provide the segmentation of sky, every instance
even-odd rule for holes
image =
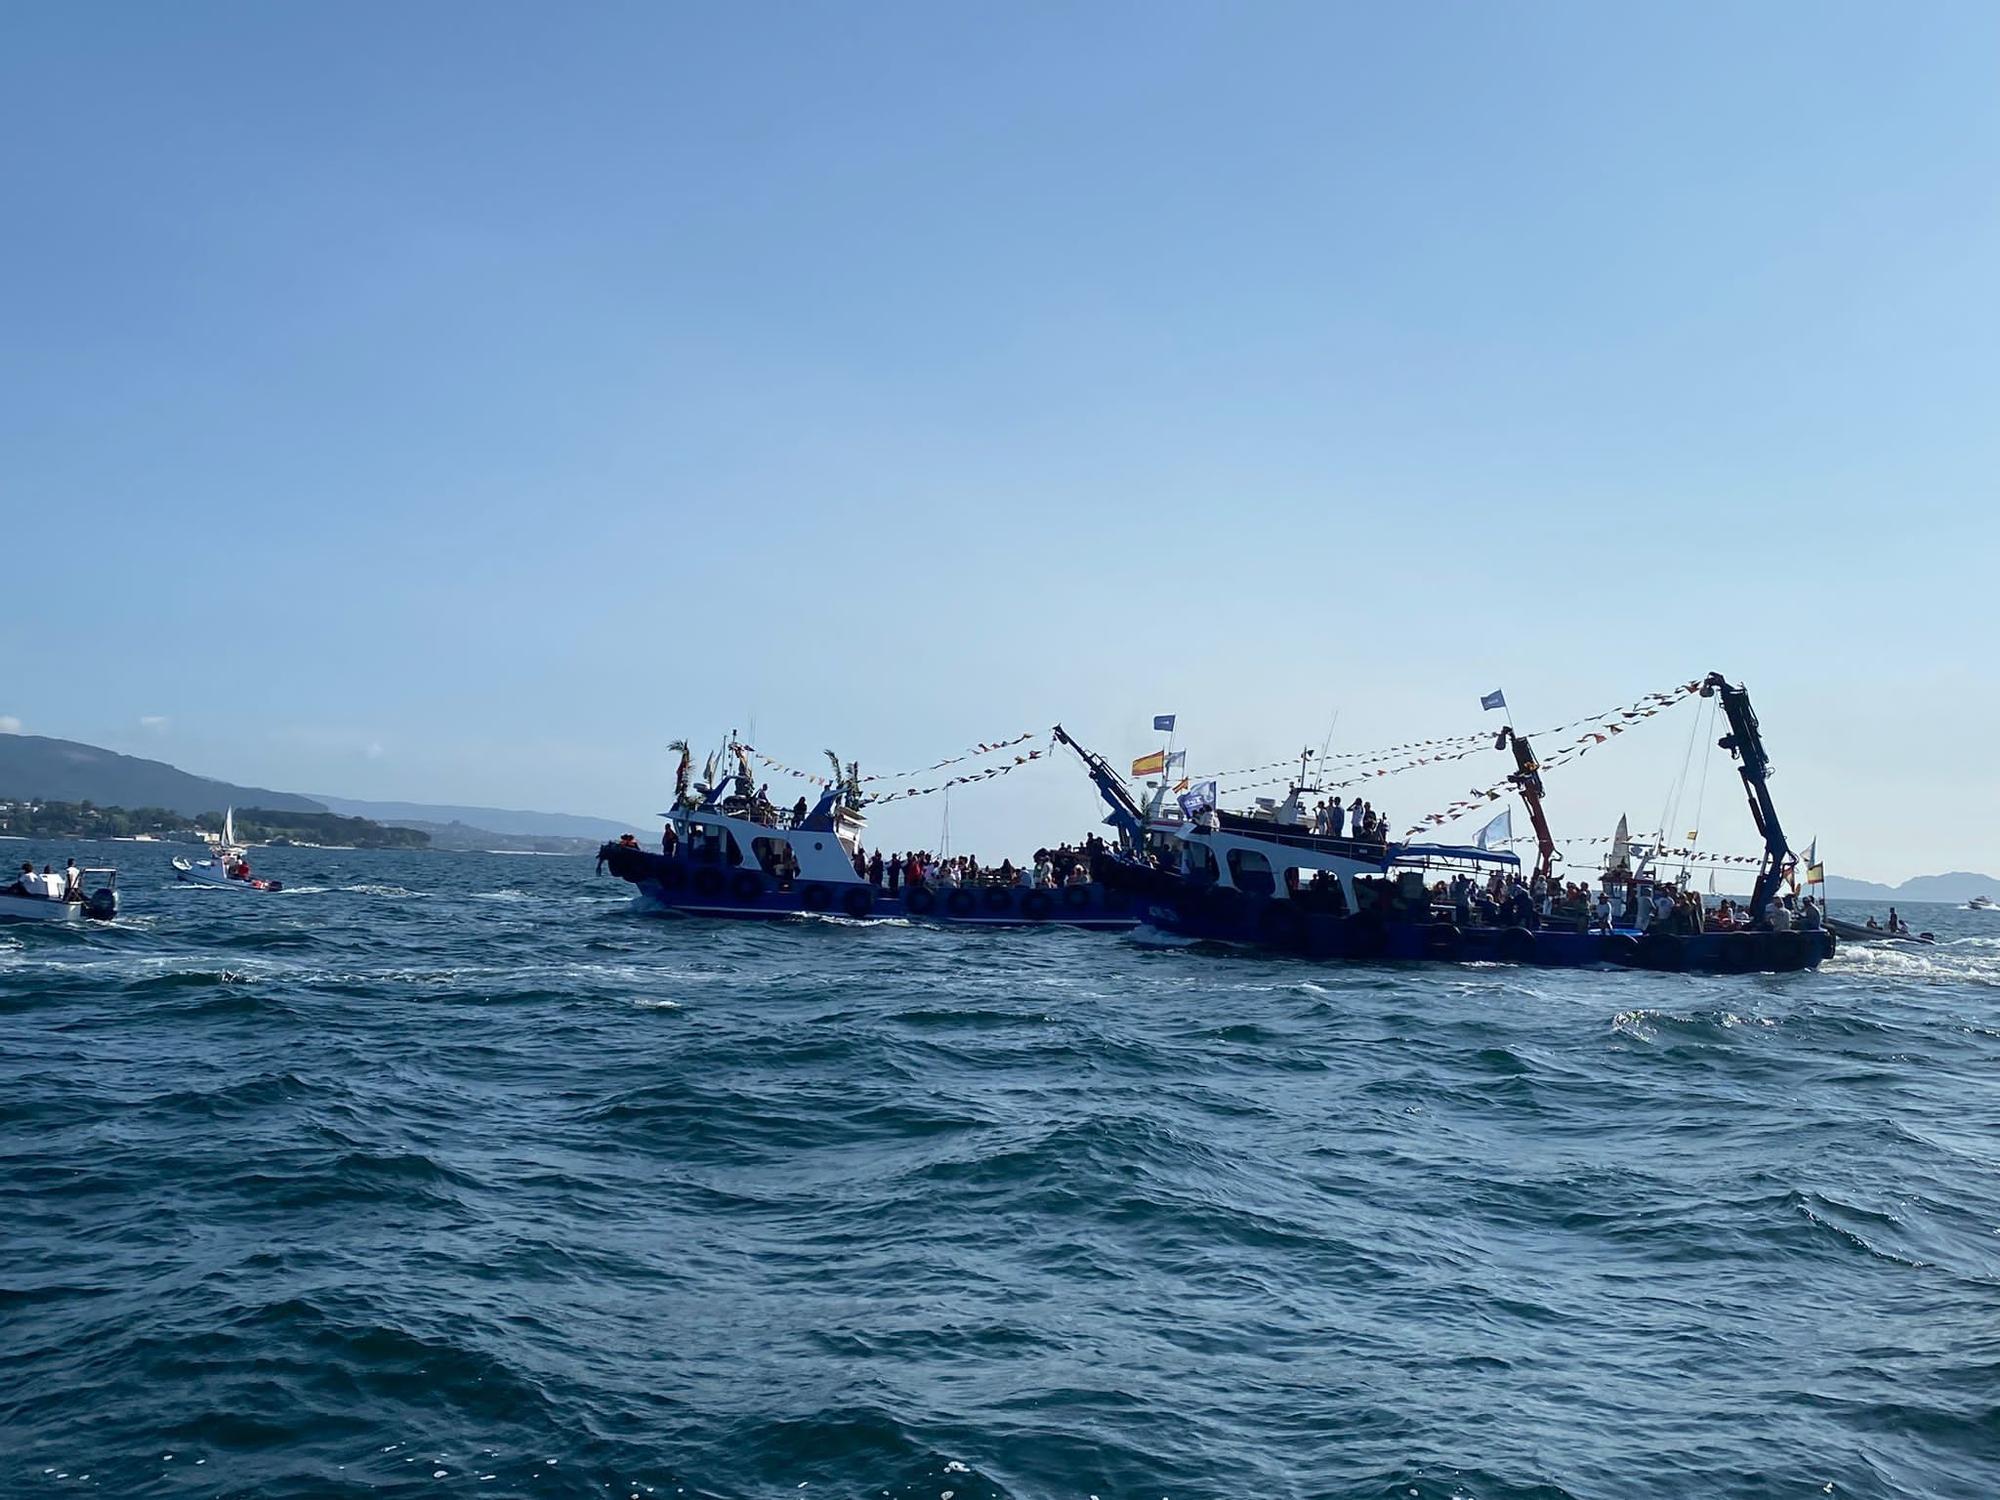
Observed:
[[[1521,728],[1555,724],[1718,669],[1752,687],[1789,833],[1853,876],[2000,868],[1995,500],[2000,436],[2000,10],[1987,5],[876,4],[858,7],[190,4],[11,7],[0,57],[0,526],[18,623],[0,667],[0,727],[93,741],[237,781],[356,797],[533,807],[655,822],[672,780],[666,741],[743,736],[807,769],[825,748],[891,771],[1057,722],[1120,761],[1154,747],[1150,716],[1174,711],[1196,771],[1480,730],[1479,694],[1504,687]],[[1011,855],[1085,831],[1096,801],[1074,762],[1057,761],[942,797],[880,809],[880,841]],[[1669,715],[1550,786],[1563,835],[1653,824],[1690,758],[1687,720]],[[1386,785],[1398,824],[1503,772]],[[1755,838],[1733,790],[1703,813],[1703,844],[1749,852]]]

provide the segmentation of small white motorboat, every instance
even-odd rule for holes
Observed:
[[[242,846],[236,843],[233,826],[233,807],[226,811],[223,833],[211,859],[197,861],[176,855],[171,862],[178,880],[191,884],[240,892],[256,891],[271,892],[282,890],[282,882],[254,877]]]
[[[118,906],[115,868],[94,867],[81,870],[75,894],[70,894],[65,873],[38,875],[26,870],[12,883],[0,888],[0,919],[78,922],[88,919],[108,921],[116,917]]]
[[[1988,911],[2000,909],[2000,903],[1996,903],[1993,898],[1983,895],[1977,895],[1967,902],[1966,909],[1974,911]]]

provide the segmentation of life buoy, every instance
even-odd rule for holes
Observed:
[[[1380,916],[1372,912],[1358,912],[1346,918],[1341,925],[1342,948],[1347,957],[1359,959],[1380,957],[1387,947],[1387,929]]]
[[[1030,892],[1024,899],[1022,908],[1024,916],[1033,921],[1045,921],[1054,911],[1054,901],[1047,891],[1038,889]]]
[[[1434,959],[1448,961],[1456,959],[1462,949],[1463,935],[1455,924],[1447,922],[1435,922],[1426,929],[1424,943],[1426,955]]]
[[[1074,909],[1082,909],[1090,905],[1090,892],[1087,886],[1067,886],[1062,893],[1062,900],[1065,906]]]
[[[949,915],[962,918],[970,915],[975,911],[977,902],[974,893],[962,888],[950,890],[946,898],[945,907]]]
[[[1537,940],[1534,932],[1523,926],[1513,926],[1502,931],[1497,938],[1496,951],[1501,961],[1510,963],[1526,965],[1534,962],[1537,955]]]
[[[989,911],[996,912],[1004,911],[1010,908],[1012,903],[1010,888],[1002,886],[989,886],[984,893],[984,904]]]
[[[692,887],[696,895],[706,898],[712,898],[720,894],[723,886],[723,877],[721,871],[713,868],[702,868],[693,873]]]
[[[804,886],[800,894],[800,904],[803,910],[811,912],[822,912],[828,910],[832,903],[832,892],[828,886],[815,882]]]
[[[929,887],[919,886],[909,890],[905,897],[905,909],[915,915],[928,915],[936,908],[936,895]]]
[[[868,916],[872,911],[875,895],[870,887],[858,886],[848,890],[842,898],[842,908],[849,917],[859,919]]]
[[[1644,967],[1665,972],[1680,972],[1686,968],[1686,955],[1684,944],[1674,935],[1658,928],[1646,933],[1639,943],[1639,960]]]

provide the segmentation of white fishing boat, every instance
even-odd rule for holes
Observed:
[[[1966,910],[1977,911],[1987,911],[2000,910],[2000,903],[1996,903],[1992,897],[1980,895],[1970,899],[1966,906]]]
[[[57,871],[43,876],[26,869],[9,885],[0,888],[0,920],[79,922],[88,919],[107,921],[115,917],[118,906],[115,868],[93,867],[81,870],[73,889],[65,874]]]
[[[171,862],[178,880],[191,884],[240,892],[256,891],[271,892],[282,890],[282,882],[254,876],[244,850],[236,841],[232,808],[226,810],[224,829],[210,859],[197,861],[176,855]]]

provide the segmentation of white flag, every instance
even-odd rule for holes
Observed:
[[[1487,849],[1511,839],[1511,809],[1506,809],[1480,829],[1475,838],[1475,846],[1482,849]]]

